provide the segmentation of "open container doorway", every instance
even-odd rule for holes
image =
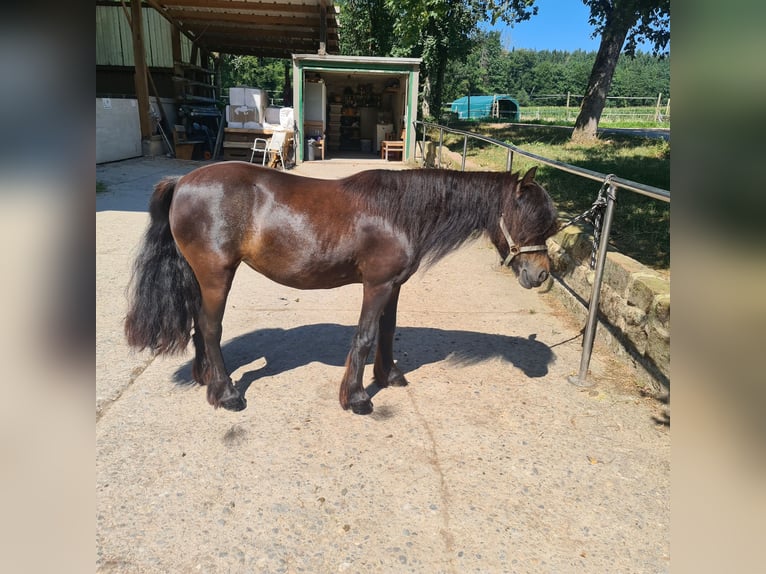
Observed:
[[[363,57],[308,54],[294,54],[292,58],[293,66],[293,96],[295,120],[302,141],[297,143],[295,151],[296,162],[305,161],[311,152],[315,159],[322,159],[308,148],[307,141],[321,134],[326,158],[358,157],[380,157],[380,142],[393,134],[394,139],[404,138],[404,159],[413,159],[416,143],[413,122],[417,117],[418,89],[420,58],[397,58]]]

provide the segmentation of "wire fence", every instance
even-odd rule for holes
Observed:
[[[670,98],[660,93],[656,96],[634,97],[613,96],[607,97],[605,106],[601,115],[601,122],[618,123],[634,123],[638,122],[653,123],[663,126],[670,124],[671,109],[670,104]],[[551,94],[532,96],[527,104],[520,107],[520,118],[522,122],[537,121],[573,123],[578,114],[583,95],[567,93],[568,94]]]

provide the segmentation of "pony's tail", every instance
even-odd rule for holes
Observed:
[[[165,178],[156,185],[149,205],[150,221],[139,252],[134,262],[133,273],[128,291],[129,306],[124,326],[128,344],[138,350],[149,349],[156,354],[170,354],[183,352],[189,343],[194,320],[201,306],[201,298],[199,285],[190,266],[178,250],[170,230],[169,215],[170,205],[178,178]]]

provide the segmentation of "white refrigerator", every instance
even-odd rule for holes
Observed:
[[[326,87],[323,81],[317,82],[304,82],[303,101],[304,121],[318,122],[322,122],[323,130],[326,129]]]

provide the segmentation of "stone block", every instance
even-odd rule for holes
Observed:
[[[666,294],[661,294],[656,296],[653,301],[650,310],[650,317],[660,323],[663,328],[670,330],[670,293]]]
[[[648,313],[656,297],[663,295],[669,296],[670,290],[670,285],[668,281],[654,274],[640,273],[633,276],[633,280],[627,290],[627,300],[629,304],[637,307]]]
[[[643,324],[630,324],[626,317],[626,325],[624,331],[625,338],[632,344],[639,355],[644,355],[647,349],[648,337],[646,330]]]
[[[647,342],[645,355],[650,358],[664,375],[669,378],[670,376],[670,332],[655,322],[651,322],[649,325]]]
[[[606,283],[602,283],[599,305],[601,311],[610,323],[622,329],[621,320],[623,316],[624,301],[614,289]]]
[[[607,255],[604,270],[604,282],[608,283],[612,288],[621,293],[625,293],[632,281],[632,277],[636,274],[650,272],[648,268],[634,260],[622,254],[615,252],[608,252]]]
[[[591,236],[575,225],[563,229],[555,237],[556,242],[560,244],[563,249],[577,262],[589,261],[591,250]]]
[[[579,296],[586,302],[590,300],[591,289],[591,285],[588,280],[588,268],[581,265],[577,265],[567,279],[567,285]]]
[[[551,255],[552,270],[559,275],[568,275],[574,270],[576,263],[566,252],[562,251],[556,256]]]

